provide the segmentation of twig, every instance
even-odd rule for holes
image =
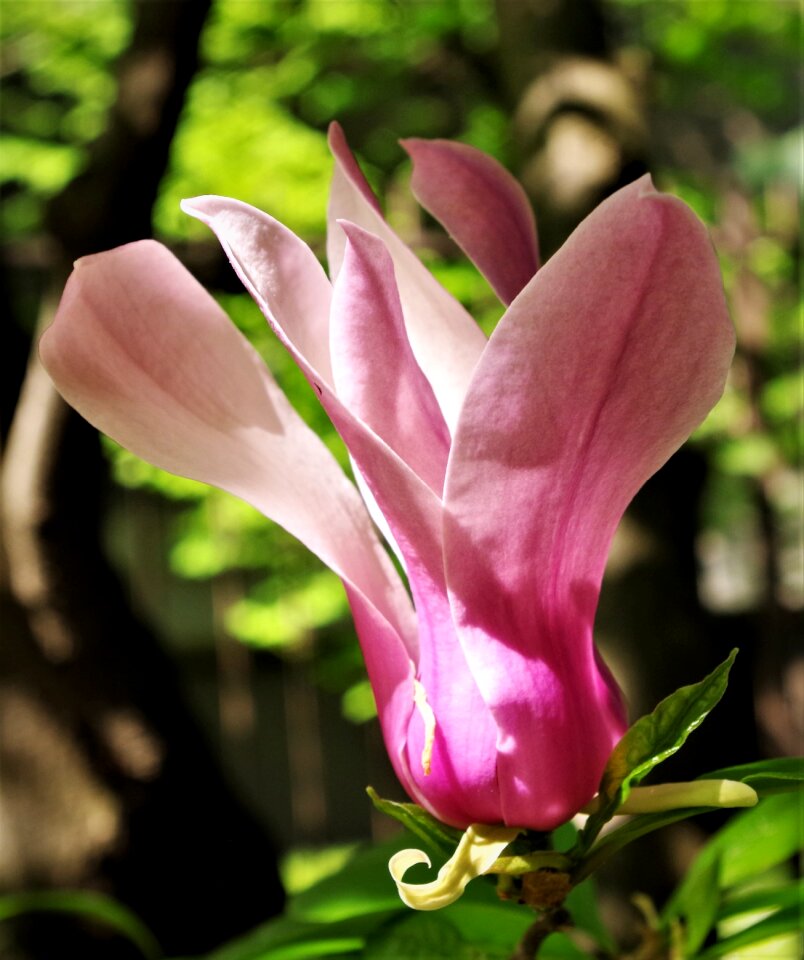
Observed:
[[[509,960],[535,960],[544,941],[551,933],[557,932],[561,929],[571,925],[571,917],[566,909],[560,906],[547,911],[533,924],[528,928]]]

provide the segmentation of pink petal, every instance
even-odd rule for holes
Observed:
[[[391,259],[381,240],[352,224],[340,222],[349,240],[333,297],[330,336],[331,354],[337,395],[350,410],[372,428],[440,496],[442,491],[450,440],[449,434],[431,388],[416,362],[407,339]]]
[[[328,141],[330,149],[336,161],[334,173],[335,178],[343,177],[348,181],[349,187],[358,193],[365,204],[375,211],[380,220],[383,216],[380,204],[354,156],[349,148],[343,129],[337,121],[331,121],[328,132]],[[338,249],[342,257],[343,245],[338,243]],[[341,267],[339,259],[338,269]]]
[[[342,219],[358,225],[381,239],[392,257],[408,336],[415,358],[431,385],[448,425],[453,428],[474,367],[486,343],[485,337],[469,314],[436,280],[384,221],[369,189],[349,149],[340,126],[334,122],[330,127],[329,139],[335,162],[328,214],[328,256],[331,277],[335,280],[340,270],[345,250],[345,235],[335,222]]]
[[[236,270],[275,331],[317,391],[323,405],[346,444],[388,524],[404,558],[417,612],[419,643],[416,674],[425,689],[437,721],[433,768],[427,776],[420,761],[424,745],[424,723],[416,710],[410,718],[406,756],[410,774],[406,786],[412,796],[445,820],[462,825],[498,810],[494,764],[496,731],[468,668],[452,626],[444,576],[441,537],[441,500],[398,454],[337,396],[330,381],[315,368],[291,338],[284,311],[289,309],[291,319],[300,315],[287,299],[276,295],[287,288],[282,265],[292,262],[297,283],[307,283],[300,265],[307,258],[311,283],[320,269],[311,251],[288,231],[278,231],[269,216],[244,204],[221,198],[199,198],[183,203],[184,210],[204,221],[215,231]],[[276,245],[292,246],[294,251],[275,256]],[[386,273],[382,296],[393,298]],[[349,275],[343,281],[349,288]]]
[[[504,304],[509,304],[527,284],[538,268],[539,256],[535,222],[531,206],[522,186],[493,158],[468,145],[444,140],[407,139],[401,142],[415,164],[411,184],[415,197],[445,228],[487,279]]]
[[[588,218],[512,304],[491,339],[472,382],[453,445],[446,486],[445,557],[453,610],[468,661],[501,730],[499,769],[505,822],[547,829],[574,813],[593,795],[608,752],[623,728],[613,684],[596,664],[591,628],[609,543],[626,504],[643,483],[675,451],[720,397],[735,341],[726,310],[718,267],[705,230],[684,204],[655,192],[646,177],[611,197]]]
[[[456,634],[443,581],[417,570],[411,580],[420,631],[420,651],[417,667],[417,677],[435,720],[435,725],[429,769],[424,766],[427,742],[426,726],[421,711],[415,710],[409,722],[406,758],[410,778],[417,790],[410,795],[441,820],[461,828],[473,823],[496,823],[501,819],[497,766],[497,728],[489,708],[483,700],[476,679],[472,674]]]
[[[416,650],[415,624],[405,591],[376,537],[361,500],[323,444],[293,410],[256,353],[213,300],[164,246],[145,240],[79,261],[68,283],[55,320],[40,341],[41,359],[61,394],[89,421],[138,455],[164,469],[220,487],[244,499],[295,535],[343,579],[356,617],[369,632],[364,651],[397,771],[405,785],[409,780],[401,750],[412,707],[412,658]]]
[[[400,635],[396,629],[358,589],[344,581],[345,587],[377,709],[386,750],[400,784],[412,798],[418,797],[417,787],[409,766],[407,756],[408,729],[413,719],[412,691],[415,666],[407,650],[400,641]]]

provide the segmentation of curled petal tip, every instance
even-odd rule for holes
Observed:
[[[658,193],[655,186],[652,175],[649,171],[643,175],[637,181],[641,187],[643,195],[648,194]]]
[[[180,201],[180,209],[188,215],[205,223],[209,223],[214,213],[209,209],[211,204],[220,198],[210,195],[203,195],[195,197],[184,199]]]
[[[349,240],[354,236],[361,236],[365,235],[372,236],[371,232],[346,218],[338,218],[334,221],[346,235]]]
[[[412,150],[415,150],[416,146],[422,142],[421,138],[411,137],[413,138],[401,138],[398,142],[405,152],[410,156],[412,156]]]
[[[430,867],[431,861],[422,850],[407,849],[397,852],[389,862],[389,870],[396,884],[400,897],[407,906],[424,911],[436,910],[449,905],[459,899],[468,883],[473,879],[488,872],[504,849],[513,841],[520,832],[518,828],[472,824],[467,829],[453,855],[441,868],[436,879],[428,883],[420,884],[407,883],[401,878],[412,865],[423,863]]]

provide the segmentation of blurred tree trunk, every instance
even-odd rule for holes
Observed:
[[[577,224],[610,193],[645,172],[646,133],[638,86],[621,65],[611,62],[604,9],[597,0],[497,0],[502,80],[513,111],[515,132],[523,160],[520,178],[536,206],[543,255],[552,254]]]
[[[124,591],[101,550],[100,526],[107,476],[96,432],[59,399],[37,361],[34,348],[11,428],[3,466],[4,566],[0,599],[6,635],[0,653],[0,761],[3,781],[0,802],[0,886],[6,890],[80,887],[107,892],[138,913],[168,954],[203,953],[282,909],[274,849],[254,819],[235,801],[184,705],[173,668],[148,629],[133,616]],[[87,167],[50,205],[49,226],[60,261],[41,304],[41,325],[48,323],[73,258],[150,235],[152,209],[187,90],[197,68],[198,44],[210,1],[141,0],[133,5],[134,27],[130,45],[118,64],[118,93],[106,133],[92,148]],[[121,941],[107,938],[103,929],[38,915],[32,923],[17,923],[16,957],[80,956],[86,958],[129,955]]]

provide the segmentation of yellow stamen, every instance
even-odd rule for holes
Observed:
[[[431,772],[431,765],[435,734],[436,722],[434,712],[428,703],[425,688],[418,680],[414,679],[414,701],[424,724],[425,735],[421,758],[422,768],[425,776],[429,776]]]

